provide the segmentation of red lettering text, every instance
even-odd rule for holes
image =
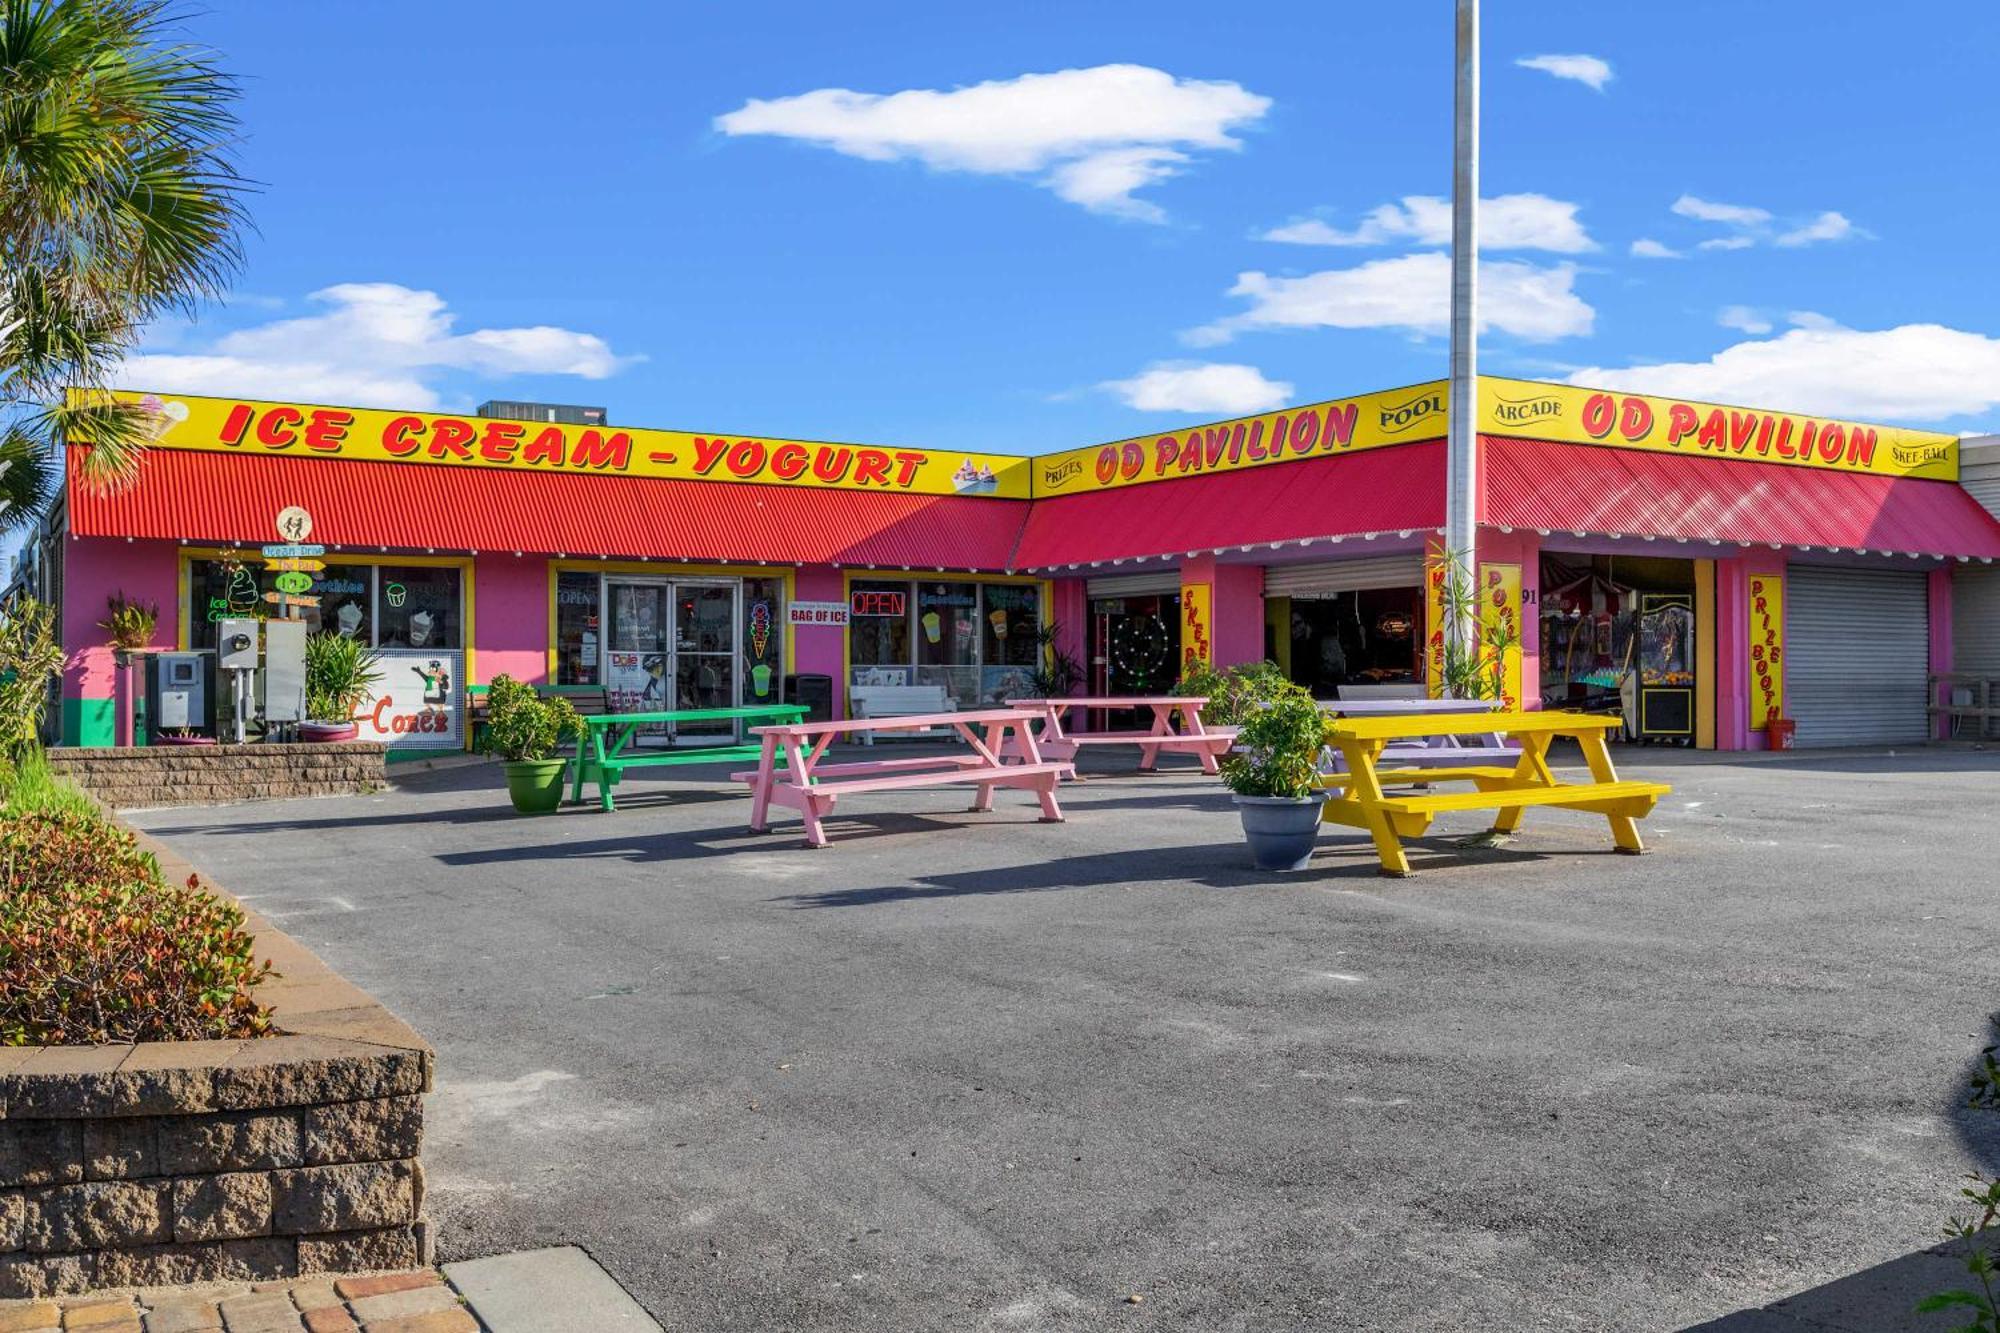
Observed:
[[[304,436],[304,441],[309,448],[321,451],[337,451],[345,439],[349,428],[355,420],[352,413],[336,409],[316,409],[312,414]]]
[[[417,452],[422,446],[420,437],[424,431],[424,423],[421,418],[413,416],[398,416],[385,425],[382,436],[382,446],[387,453],[395,457],[406,457]]]
[[[256,439],[273,450],[288,447],[297,441],[296,428],[303,423],[304,415],[299,409],[291,407],[276,407],[267,412],[257,424]]]
[[[1605,438],[1614,427],[1617,419],[1615,398],[1611,394],[1595,393],[1587,399],[1581,414],[1580,421],[1587,434],[1596,439]]]
[[[237,404],[231,408],[219,435],[219,441],[230,446],[240,445],[254,416],[254,410],[248,404]]]
[[[595,429],[585,429],[572,449],[571,462],[572,466],[623,471],[628,467],[631,447],[631,438],[626,432],[618,431],[607,436]]]
[[[857,485],[888,485],[891,458],[882,450],[864,448],[857,451],[854,473],[854,480]]]
[[[469,423],[453,418],[440,418],[432,428],[432,436],[428,451],[431,457],[440,459],[450,456],[465,459],[472,458],[469,446],[478,433]]]
[[[779,446],[771,452],[771,473],[780,480],[794,480],[802,476],[808,467],[810,453],[804,446],[794,443],[788,443]]]
[[[1697,411],[1689,405],[1677,403],[1669,407],[1667,442],[1671,445],[1677,444],[1684,438],[1696,430],[1700,419]]]
[[[513,461],[525,428],[522,424],[498,421],[485,422],[479,449],[481,457],[494,462],[509,463]]]
[[[752,478],[763,468],[766,458],[766,448],[760,440],[738,440],[725,456],[725,466],[731,474],[741,478]]]
[[[694,457],[693,467],[697,475],[706,476],[713,468],[727,450],[728,442],[722,439],[712,439],[696,436],[693,441]]]

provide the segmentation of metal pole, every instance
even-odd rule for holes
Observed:
[[[1447,558],[1460,562],[1476,587],[1478,566],[1476,554],[1477,504],[1476,300],[1479,115],[1479,0],[1456,0],[1456,56],[1452,271],[1445,546]],[[1476,597],[1460,597],[1457,613],[1449,615],[1444,634],[1460,653],[1471,654],[1478,636]]]

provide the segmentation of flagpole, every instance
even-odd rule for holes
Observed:
[[[1477,479],[1476,342],[1477,229],[1479,122],[1479,0],[1456,0],[1456,55],[1449,391],[1445,543],[1447,556],[1460,562],[1476,586]],[[1476,597],[1449,599],[1456,606],[1444,633],[1463,653],[1470,654],[1477,638]]]

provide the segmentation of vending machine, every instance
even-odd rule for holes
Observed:
[[[1694,650],[1695,615],[1691,593],[1640,593],[1636,651],[1637,739],[1691,745],[1694,736],[1696,684]]]

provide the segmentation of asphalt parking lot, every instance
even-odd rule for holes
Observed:
[[[1063,792],[1068,822],[1045,827],[1021,792],[974,816],[951,792],[852,802],[823,851],[744,831],[748,800],[706,769],[627,779],[618,812],[515,818],[491,767],[418,774],[384,795],[150,812],[134,817],[412,1022],[440,1053],[425,1159],[444,1258],[563,1243],[582,1244],[672,1330],[1633,1330],[1821,1328],[1743,1312],[1934,1245],[1963,1172],[2000,1165],[2000,1117],[1955,1110],[2000,1001],[1994,940],[2000,920],[2000,754],[1954,750],[1730,762],[1628,749],[1620,769],[1677,785],[1644,828],[1653,856],[1613,856],[1601,818],[1535,810],[1510,846],[1472,851],[1451,845],[1485,821],[1458,816],[1414,853],[1415,878],[1382,880],[1362,837],[1329,832],[1311,871],[1280,877],[1250,871],[1226,792],[1188,766],[1160,776],[1106,775]]]

